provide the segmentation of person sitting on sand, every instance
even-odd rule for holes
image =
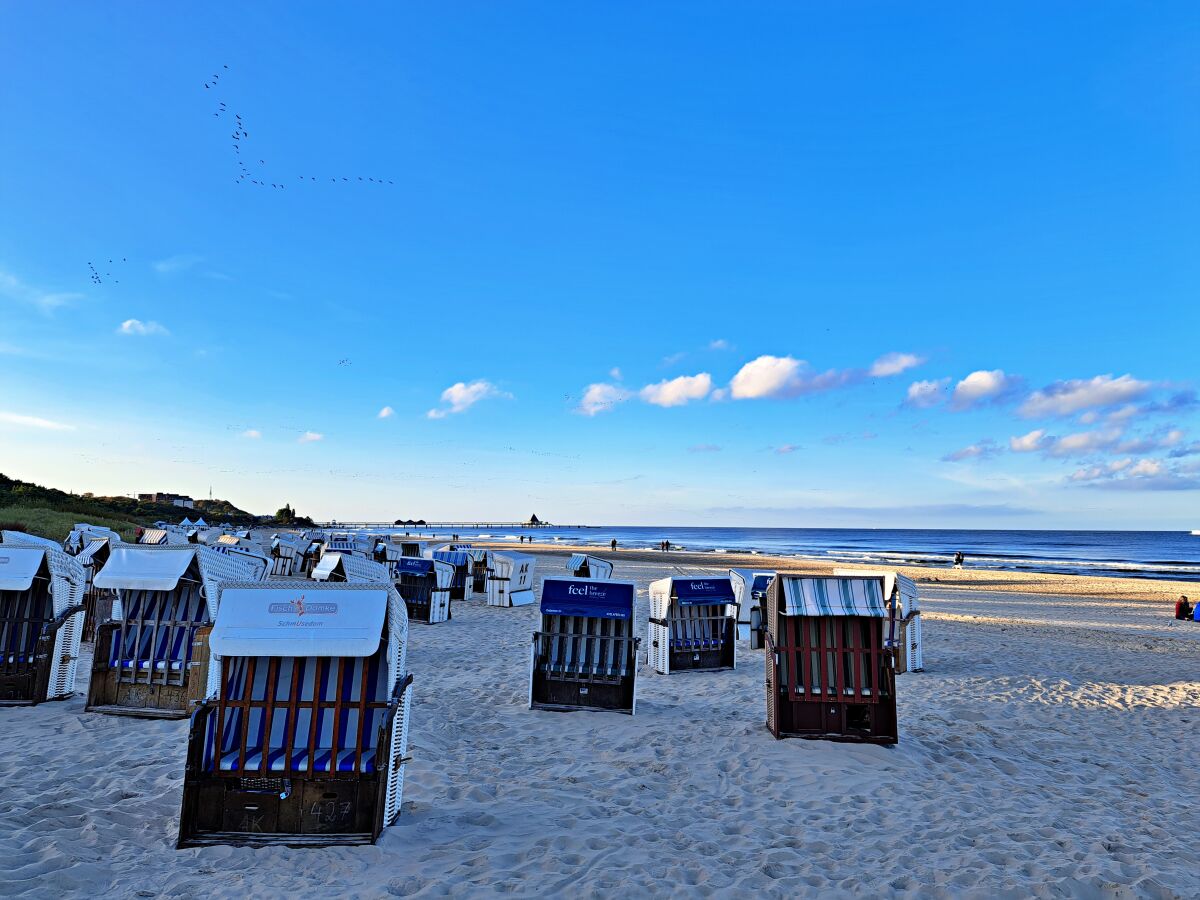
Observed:
[[[1186,621],[1192,618],[1193,614],[1192,607],[1186,595],[1181,595],[1175,605],[1175,619]]]

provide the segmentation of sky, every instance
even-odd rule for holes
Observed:
[[[211,494],[261,514],[288,504],[319,519],[528,518],[565,524],[1200,529],[1200,243],[1200,7],[1193,3],[731,3],[464,3],[4,3],[0,20],[0,473],[78,492]]]

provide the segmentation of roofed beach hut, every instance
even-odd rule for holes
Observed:
[[[531,555],[510,551],[492,553],[492,570],[488,573],[486,602],[489,606],[508,607],[529,605],[534,602],[533,584],[536,558]]]
[[[322,555],[320,560],[313,570],[311,576],[312,580],[317,581],[363,583],[391,583],[391,577],[386,566],[360,556],[348,553],[327,551]]]
[[[547,577],[543,580],[540,603],[541,626],[533,635],[530,662],[530,707],[549,709],[598,709],[634,713],[636,705],[637,654],[640,641],[633,633],[633,613],[636,588],[632,582]]]
[[[27,705],[69,697],[73,691],[84,622],[83,600],[85,576],[81,564],[58,547],[32,542],[20,543],[15,532],[6,532],[0,552],[0,706]]]
[[[884,598],[895,610],[895,630],[888,633],[887,638],[898,651],[895,669],[897,674],[923,671],[923,637],[919,594],[916,582],[896,571],[882,570],[835,569],[833,574],[837,576],[878,578],[882,580]]]
[[[217,610],[218,587],[225,580],[249,581],[259,577],[261,569],[202,545],[190,545],[152,547],[120,545],[112,550],[109,560],[93,579],[94,588],[115,591],[111,620],[98,625],[87,707],[90,711],[156,718],[181,718],[187,715],[189,701],[204,697],[203,677],[197,671],[207,659],[207,634]]]
[[[394,585],[406,604],[409,620],[432,624],[446,621],[452,617],[450,593],[455,571],[454,566],[440,560],[409,557],[400,557],[387,564]]]
[[[769,587],[765,609],[767,726],[776,738],[797,737],[890,744],[898,740],[893,650],[885,644],[885,631],[890,618],[881,579],[866,577],[829,577],[780,572]]]
[[[656,672],[663,675],[682,670],[732,669],[736,666],[737,610],[733,588],[729,578],[713,577],[690,578],[684,577],[671,577],[650,583],[650,614],[648,626],[649,660]]]
[[[206,695],[193,714],[188,740],[178,844],[181,848],[215,845],[320,847],[374,843],[400,813],[412,695],[406,661],[408,622],[403,601],[390,584],[268,582],[224,584],[210,642],[212,652]]]
[[[589,578],[604,580],[610,580],[613,572],[613,563],[598,557],[583,553],[575,553],[570,556],[566,567],[572,577]]]

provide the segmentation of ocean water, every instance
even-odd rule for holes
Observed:
[[[951,566],[955,551],[963,551],[968,568],[1200,581],[1200,537],[1187,532],[882,529],[840,529],[603,526],[595,527],[545,527],[531,530],[459,529],[456,533],[464,540],[475,538],[516,543],[519,535],[534,535],[539,542],[557,542],[607,548],[614,537],[625,548],[656,548],[661,540],[670,540],[672,547],[692,551],[746,551],[773,555],[821,558],[836,562],[878,565]],[[411,529],[391,529],[428,537],[431,533]]]

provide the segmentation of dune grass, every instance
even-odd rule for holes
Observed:
[[[124,520],[34,506],[10,506],[0,508],[0,522],[6,528],[16,528],[20,525],[25,527],[19,529],[29,533],[57,541],[64,541],[76,522],[84,522],[109,528],[120,534],[123,540],[132,541],[137,527],[135,523]]]

